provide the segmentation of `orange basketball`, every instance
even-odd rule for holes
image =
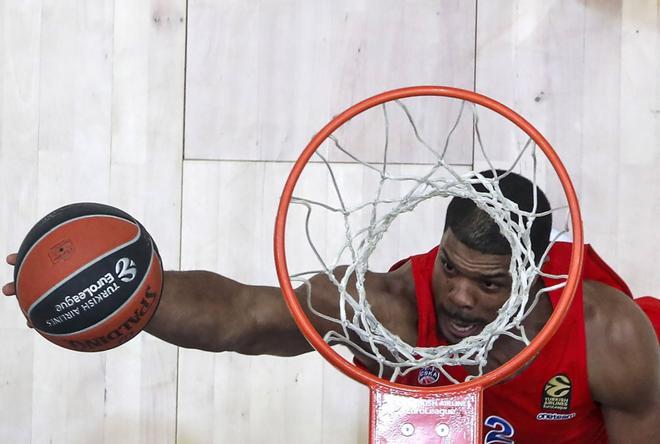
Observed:
[[[81,351],[100,351],[115,347],[129,340],[144,328],[155,312],[161,296],[163,271],[158,250],[150,236],[141,224],[125,212],[109,206],[95,203],[77,203],[57,209],[45,217],[32,228],[20,247],[14,273],[19,304],[26,317],[40,334],[50,341],[65,348]]]

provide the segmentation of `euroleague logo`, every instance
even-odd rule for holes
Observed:
[[[419,370],[418,378],[418,382],[423,385],[430,385],[435,383],[439,380],[440,372],[436,367],[430,366],[429,367],[425,367]]]
[[[115,271],[119,279],[124,282],[131,282],[135,278],[137,271],[135,261],[125,257],[118,260],[115,266]]]
[[[564,374],[559,374],[548,380],[544,387],[542,397],[542,403],[541,408],[543,409],[565,411],[569,410],[571,397],[572,385],[570,378]]]

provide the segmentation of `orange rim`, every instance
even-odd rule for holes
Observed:
[[[369,387],[384,386],[421,396],[434,393],[445,393],[476,388],[484,389],[506,378],[518,370],[536,354],[551,338],[562,322],[572,302],[581,274],[584,245],[583,241],[582,222],[577,198],[574,188],[565,167],[552,147],[542,134],[520,115],[504,105],[490,98],[468,90],[442,86],[416,86],[387,91],[353,105],[326,124],[310,141],[291,170],[282,193],[275,224],[274,251],[277,274],[284,298],[300,330],[311,344],[324,358],[349,377]],[[570,212],[573,237],[573,245],[567,281],[560,300],[546,325],[530,344],[509,361],[493,371],[467,382],[438,387],[427,388],[415,387],[394,383],[376,376],[347,361],[332,349],[318,333],[303,310],[294,292],[290,279],[286,260],[285,243],[285,232],[288,209],[297,180],[311,157],[324,140],[346,122],[362,112],[384,103],[413,96],[439,96],[465,100],[488,108],[506,118],[525,132],[544,153],[552,165],[561,182]]]

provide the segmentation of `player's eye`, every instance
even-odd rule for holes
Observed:
[[[498,283],[493,281],[485,280],[481,282],[484,288],[490,291],[494,291],[499,289],[502,286]]]
[[[441,263],[444,270],[449,273],[454,273],[455,271],[455,269],[453,265],[444,258],[441,258]]]

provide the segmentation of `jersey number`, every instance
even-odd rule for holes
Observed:
[[[484,439],[484,444],[512,444],[515,442],[511,439],[516,432],[509,422],[502,418],[497,416],[489,416],[485,421],[485,426],[494,429],[487,433]]]

